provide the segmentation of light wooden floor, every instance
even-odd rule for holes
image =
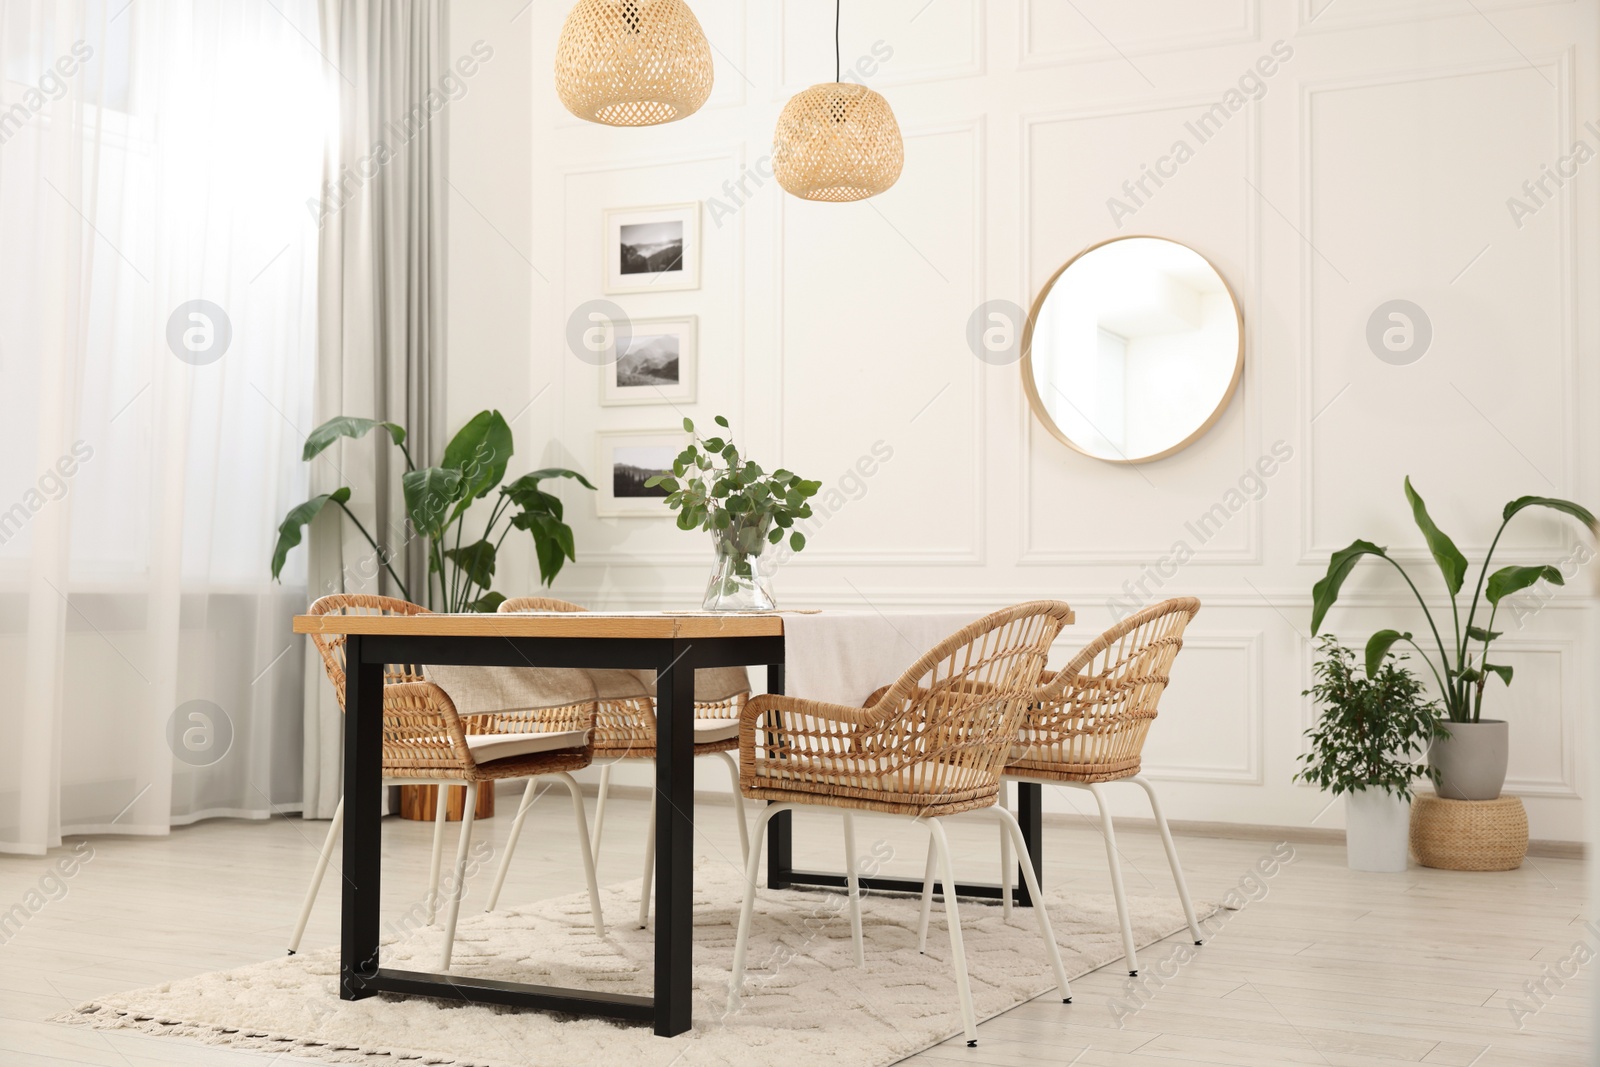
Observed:
[[[1293,862],[1265,881],[1192,960],[1179,966],[1187,936],[1147,949],[1142,960],[1148,987],[1140,1008],[1119,963],[1074,982],[1075,1004],[1065,1007],[1047,996],[982,1025],[978,1049],[954,1040],[913,1058],[917,1064],[1042,1065],[1326,1064],[1332,1067],[1388,1067],[1416,1063],[1506,1067],[1583,1064],[1595,959],[1547,996],[1519,1030],[1508,1006],[1526,981],[1543,979],[1581,943],[1600,952],[1600,938],[1583,927],[1584,865],[1574,860],[1536,859],[1511,874],[1473,875],[1417,869],[1395,876],[1346,871],[1342,847],[1299,845]],[[98,995],[280,955],[327,824],[288,818],[268,822],[212,821],[158,839],[96,838],[93,858],[0,949],[0,1063],[10,1067],[286,1064],[289,1058],[232,1052],[170,1040],[100,1033],[42,1022],[51,1014]],[[536,805],[505,891],[507,902],[565,894],[583,885],[565,793]],[[1269,842],[1179,837],[1179,845],[1196,899],[1218,900],[1242,883],[1272,847]],[[1047,827],[1046,879],[1092,892],[1109,892],[1099,832],[1085,821]],[[426,882],[429,826],[385,820],[385,905],[397,912],[418,898]],[[600,878],[615,882],[638,875],[645,805],[618,799],[608,821]],[[1151,833],[1126,832],[1119,836],[1130,894],[1167,894],[1171,888],[1158,841]],[[896,849],[888,872],[920,876],[925,835],[907,823],[865,819],[860,847],[884,839]],[[46,859],[0,855],[0,911],[23,898],[48,870]],[[702,804],[698,819],[704,855],[736,857],[736,840],[728,811]],[[832,819],[807,834],[805,816],[797,824],[797,863],[835,865],[838,839]],[[952,830],[956,848],[980,858],[964,876],[990,879],[992,830],[987,820]],[[334,943],[337,931],[336,882],[331,873],[305,941],[308,947]],[[501,816],[480,824],[498,850],[515,800],[501,796]],[[469,885],[467,910],[482,906],[491,870]],[[1137,1011],[1114,1020],[1117,1001]]]

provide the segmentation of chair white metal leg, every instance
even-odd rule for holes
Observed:
[[[918,934],[918,945],[919,953],[925,953],[929,925],[930,921],[936,863],[936,851],[930,837],[925,865],[924,878]]]
[[[865,963],[855,841],[853,814],[845,809],[843,816],[846,863],[846,876],[853,944],[856,966],[865,969]]]
[[[1002,825],[1002,832],[1014,842],[1018,853],[1024,881],[1033,903],[1033,910],[1058,982],[1058,989],[1064,1003],[1071,1003],[1070,986],[1049,918],[1045,902],[1034,872],[1030,854],[1018,823],[1010,811],[1003,807],[996,807],[995,812]]]
[[[725,751],[713,753],[725,763],[729,772],[732,789],[732,798],[741,848],[741,861],[747,861],[749,854],[749,841],[742,794],[740,788],[739,766],[735,755]]]
[[[1168,824],[1152,785],[1140,775],[1134,775],[1130,780],[1138,784],[1145,792],[1149,800],[1190,930],[1197,946],[1203,943],[1203,937],[1189,893]]]
[[[656,803],[654,790],[652,787],[650,812],[646,836],[644,870],[641,886],[641,898],[638,919],[638,927],[645,930],[648,926],[655,860],[656,818]]]
[[[940,872],[945,889],[944,902],[961,1012],[968,1047],[975,1047],[977,1043],[975,1017],[960,924],[953,863],[944,829],[938,818],[917,819],[928,827],[939,862]]]
[[[592,856],[598,861],[603,830],[612,763],[608,762],[601,767],[597,793],[597,801],[596,814],[590,846]]]
[[[1010,836],[1003,825],[1000,834],[1000,884],[1002,896],[1002,914],[1004,919],[1009,919],[1012,911],[1012,880],[1014,867],[1012,855],[1012,844]],[[1010,810],[1010,783],[1002,778],[999,789],[998,806],[1009,814]]]
[[[297,951],[303,936],[313,906],[343,823],[344,803],[342,797],[333,816],[307,891],[299,917],[287,950],[289,955],[294,955]]]
[[[464,894],[465,867],[475,813],[479,783],[474,781],[466,784],[466,795],[461,830],[449,898],[440,967],[442,972],[448,972],[450,966],[461,901]]]
[[[791,810],[794,805],[784,804],[769,804],[758,814],[750,852],[746,862],[744,895],[737,929],[727,1009],[729,1014],[736,1013],[743,984],[750,929],[759,874],[761,847],[768,821],[778,813]]]
[[[428,893],[425,900],[425,916],[428,925],[433,925],[435,921],[441,865],[443,833],[447,819],[447,811],[448,783],[441,781],[436,787],[436,796],[435,815],[430,868],[430,879]]]
[[[495,908],[516,846],[527,814],[537,797],[536,786],[537,778],[530,778],[527,782],[518,810],[508,834],[497,873],[485,908],[485,912],[492,912]]]
[[[598,891],[594,858],[589,846],[590,841],[581,788],[573,777],[565,772],[555,772],[553,776],[561,780],[566,786],[572,798],[579,838],[579,846],[583,861],[594,926],[597,936],[605,937],[604,921]]]
[[[1137,958],[1110,811],[1105,800],[1103,786],[1098,783],[1091,783],[1086,786],[1095,798],[1099,811],[1102,830],[1125,953],[1126,966],[1130,976],[1136,976],[1138,972]]]

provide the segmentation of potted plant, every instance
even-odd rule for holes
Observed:
[[[1407,869],[1412,780],[1419,778],[1438,779],[1436,770],[1413,759],[1423,745],[1444,734],[1437,704],[1423,697],[1424,684],[1388,651],[1364,675],[1357,671],[1354,652],[1330,634],[1321,638],[1314,685],[1302,695],[1312,695],[1322,712],[1316,726],[1306,732],[1311,741],[1311,751],[1298,757],[1306,765],[1294,777],[1346,798],[1347,864],[1353,870],[1391,872]]]
[[[412,537],[424,538],[428,564],[428,583],[419,602],[391,566],[392,548],[375,540],[348,508],[351,491],[347,486],[312,498],[290,510],[282,522],[271,562],[272,577],[278,580],[289,551],[301,542],[303,529],[331,502],[339,508],[367,542],[405,599],[449,612],[494,612],[506,598],[492,587],[499,550],[511,529],[525,530],[532,536],[542,582],[548,586],[576,551],[572,531],[563,521],[563,501],[538,487],[545,479],[568,478],[591,490],[596,488],[579,473],[559,467],[536,470],[501,485],[514,449],[511,430],[499,411],[478,412],[448,443],[439,466],[416,469],[406,445],[406,429],[394,423],[346,416],[334,417],[312,431],[303,448],[302,459],[308,462],[342,437],[359,438],[381,426],[404,457],[403,492]],[[463,546],[465,518],[471,504],[498,492],[480,537]]]
[[[665,488],[667,506],[678,511],[677,526],[684,530],[701,529],[712,533],[716,558],[702,603],[706,611],[766,611],[776,607],[770,588],[770,564],[765,549],[782,541],[787,530],[792,551],[802,551],[807,539],[791,526],[813,513],[807,501],[821,489],[820,481],[809,481],[781,468],[769,473],[740,453],[730,436],[701,437],[690,418],[683,419],[683,428],[693,439],[674,460],[672,473],[652,476],[645,486]],[[719,415],[713,420],[721,429],[729,430],[729,420]]]
[[[1485,556],[1464,619],[1457,601],[1467,574],[1468,562],[1451,539],[1436,526],[1407,476],[1403,488],[1413,516],[1440,571],[1452,604],[1450,642],[1446,641],[1418,587],[1407,572],[1384,548],[1360,539],[1332,555],[1326,574],[1313,588],[1312,633],[1316,634],[1348,575],[1363,555],[1382,558],[1397,570],[1420,604],[1438,654],[1436,662],[1408,633],[1386,628],[1373,634],[1366,647],[1365,660],[1369,677],[1397,642],[1412,644],[1433,672],[1450,724],[1449,733],[1434,741],[1428,760],[1437,771],[1438,795],[1455,800],[1491,800],[1498,797],[1504,782],[1508,756],[1508,730],[1505,721],[1481,718],[1486,685],[1493,674],[1508,686],[1513,678],[1512,666],[1488,662],[1489,646],[1501,634],[1493,629],[1497,608],[1503,599],[1542,580],[1563,585],[1561,571],[1554,565],[1508,566],[1489,573],[1489,564],[1501,536],[1513,517],[1534,506],[1572,515],[1594,532],[1597,518],[1586,508],[1562,499],[1534,496],[1519,497],[1503,507],[1502,522]],[[1477,624],[1480,599],[1490,606],[1484,625]]]

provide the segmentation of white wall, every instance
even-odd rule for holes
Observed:
[[[1518,220],[1506,201],[1569,155],[1576,140],[1600,150],[1595,5],[1577,2],[1401,0],[1077,0],[884,0],[845,6],[844,60],[893,51],[867,83],[888,95],[906,136],[905,174],[888,194],[854,205],[807,204],[748,177],[737,211],[707,208],[702,288],[616,299],[633,315],[698,314],[702,339],[697,419],[725,413],[752,454],[834,484],[880,440],[894,453],[781,574],[784,604],[850,608],[987,607],[1038,596],[1064,597],[1078,608],[1077,643],[1110,622],[1113,597],[1194,594],[1204,601],[1146,754],[1174,813],[1190,819],[1339,826],[1341,811],[1290,779],[1308,722],[1310,589],[1333,550],[1360,535],[1394,547],[1429,591],[1439,588],[1400,494],[1407,473],[1471,559],[1480,560],[1504,501],[1529,492],[1599,503],[1595,161]],[[717,90],[701,113],[669,127],[619,131],[581,123],[559,109],[548,72],[566,2],[456,0],[454,48],[485,37],[497,56],[452,113],[452,180],[479,210],[452,199],[451,399],[456,422],[489,403],[516,414],[522,462],[593,465],[596,430],[672,427],[672,407],[599,408],[597,372],[565,351],[564,316],[601,292],[601,210],[729,196],[769,151],[773,124],[788,94],[832,75],[827,4],[694,0],[717,57]],[[1055,268],[1084,246],[1122,232],[1170,236],[1207,254],[1244,301],[1247,353],[1242,390],[1213,430],[1179,456],[1137,468],[1099,463],[1062,447],[1029,416],[1016,367],[980,363],[964,342],[968,315],[986,299],[1026,305]],[[1516,685],[1493,694],[1493,712],[1514,722],[1509,789],[1526,797],[1536,838],[1581,839],[1585,722],[1596,701],[1597,600],[1592,565],[1540,610],[1506,622],[1500,657],[1516,666]],[[557,594],[600,606],[695,607],[709,560],[708,542],[659,520],[598,520],[584,497],[567,491],[581,559],[558,579]],[[1353,644],[1381,626],[1420,627],[1403,588],[1375,565],[1362,565],[1329,623]],[[1364,341],[1368,315],[1394,297],[1417,302],[1433,323],[1431,350],[1409,367],[1380,363]],[[1580,545],[1569,525],[1532,518],[1502,542],[1499,563],[1566,561]],[[1189,127],[1281,41],[1264,93],[1200,141]],[[1194,153],[1136,203],[1122,187],[1162,161],[1183,138]],[[527,593],[527,550],[499,587]]]

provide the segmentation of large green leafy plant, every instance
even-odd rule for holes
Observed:
[[[573,533],[563,519],[563,501],[539,487],[544,479],[569,478],[591,490],[596,488],[579,473],[561,468],[541,468],[501,485],[514,449],[511,429],[497,409],[478,413],[450,441],[438,466],[417,469],[406,446],[406,429],[392,422],[341,416],[326,421],[307,437],[301,459],[310,461],[341,438],[360,438],[381,427],[406,460],[402,485],[411,536],[425,540],[429,575],[423,603],[450,612],[493,612],[506,598],[491,588],[501,546],[512,528],[532,535],[542,582],[549,586],[567,560],[576,560]],[[272,577],[278,579],[289,551],[302,541],[302,531],[330,502],[339,508],[370,545],[405,599],[416,601],[391,564],[393,550],[375,540],[349,509],[350,488],[343,487],[318,495],[290,510],[282,522],[271,562]],[[497,494],[480,537],[463,545],[466,515],[472,504],[493,494]]]
[[[683,428],[693,439],[674,460],[672,473],[652,476],[645,486],[666,489],[666,505],[678,512],[676,523],[680,529],[719,532],[728,539],[735,558],[732,576],[750,577],[752,560],[768,545],[781,542],[787,529],[790,548],[798,553],[806,544],[804,533],[791,529],[796,521],[813,515],[809,500],[820,490],[822,482],[806,480],[782,468],[767,472],[757,463],[743,456],[729,436],[701,437],[690,418],[683,419]],[[731,428],[727,419],[719,415],[713,421],[724,430]]]
[[[1412,780],[1423,776],[1437,783],[1438,771],[1413,760],[1413,755],[1435,737],[1445,735],[1437,704],[1423,697],[1423,682],[1402,665],[1391,651],[1385,653],[1376,669],[1369,668],[1365,677],[1357,671],[1354,651],[1341,645],[1333,635],[1323,635],[1313,687],[1302,695],[1313,695],[1322,711],[1317,725],[1306,732],[1312,743],[1311,751],[1298,757],[1306,765],[1294,779],[1310,782],[1335,795],[1377,788],[1410,800]]]
[[[1371,636],[1365,650],[1365,664],[1369,677],[1377,672],[1387,653],[1399,641],[1413,646],[1432,670],[1441,691],[1446,712],[1452,722],[1479,722],[1488,676],[1497,675],[1506,686],[1512,682],[1512,667],[1488,662],[1490,643],[1502,634],[1493,629],[1498,606],[1504,598],[1529,587],[1542,579],[1559,586],[1564,580],[1555,565],[1507,566],[1491,573],[1488,568],[1497,544],[1512,518],[1530,507],[1547,508],[1572,516],[1594,531],[1597,518],[1584,507],[1566,500],[1528,495],[1505,504],[1500,525],[1481,566],[1468,610],[1463,620],[1457,600],[1467,576],[1468,562],[1451,539],[1438,528],[1407,477],[1403,486],[1415,520],[1441,573],[1451,602],[1453,631],[1448,645],[1420,591],[1404,567],[1388,555],[1386,548],[1359,539],[1332,555],[1326,575],[1313,587],[1312,632],[1317,633],[1327,613],[1338,598],[1342,585],[1360,558],[1369,555],[1383,559],[1396,569],[1417,598],[1438,649],[1437,663],[1413,639],[1412,633],[1383,629]],[[1485,626],[1476,624],[1480,598],[1490,606]]]

